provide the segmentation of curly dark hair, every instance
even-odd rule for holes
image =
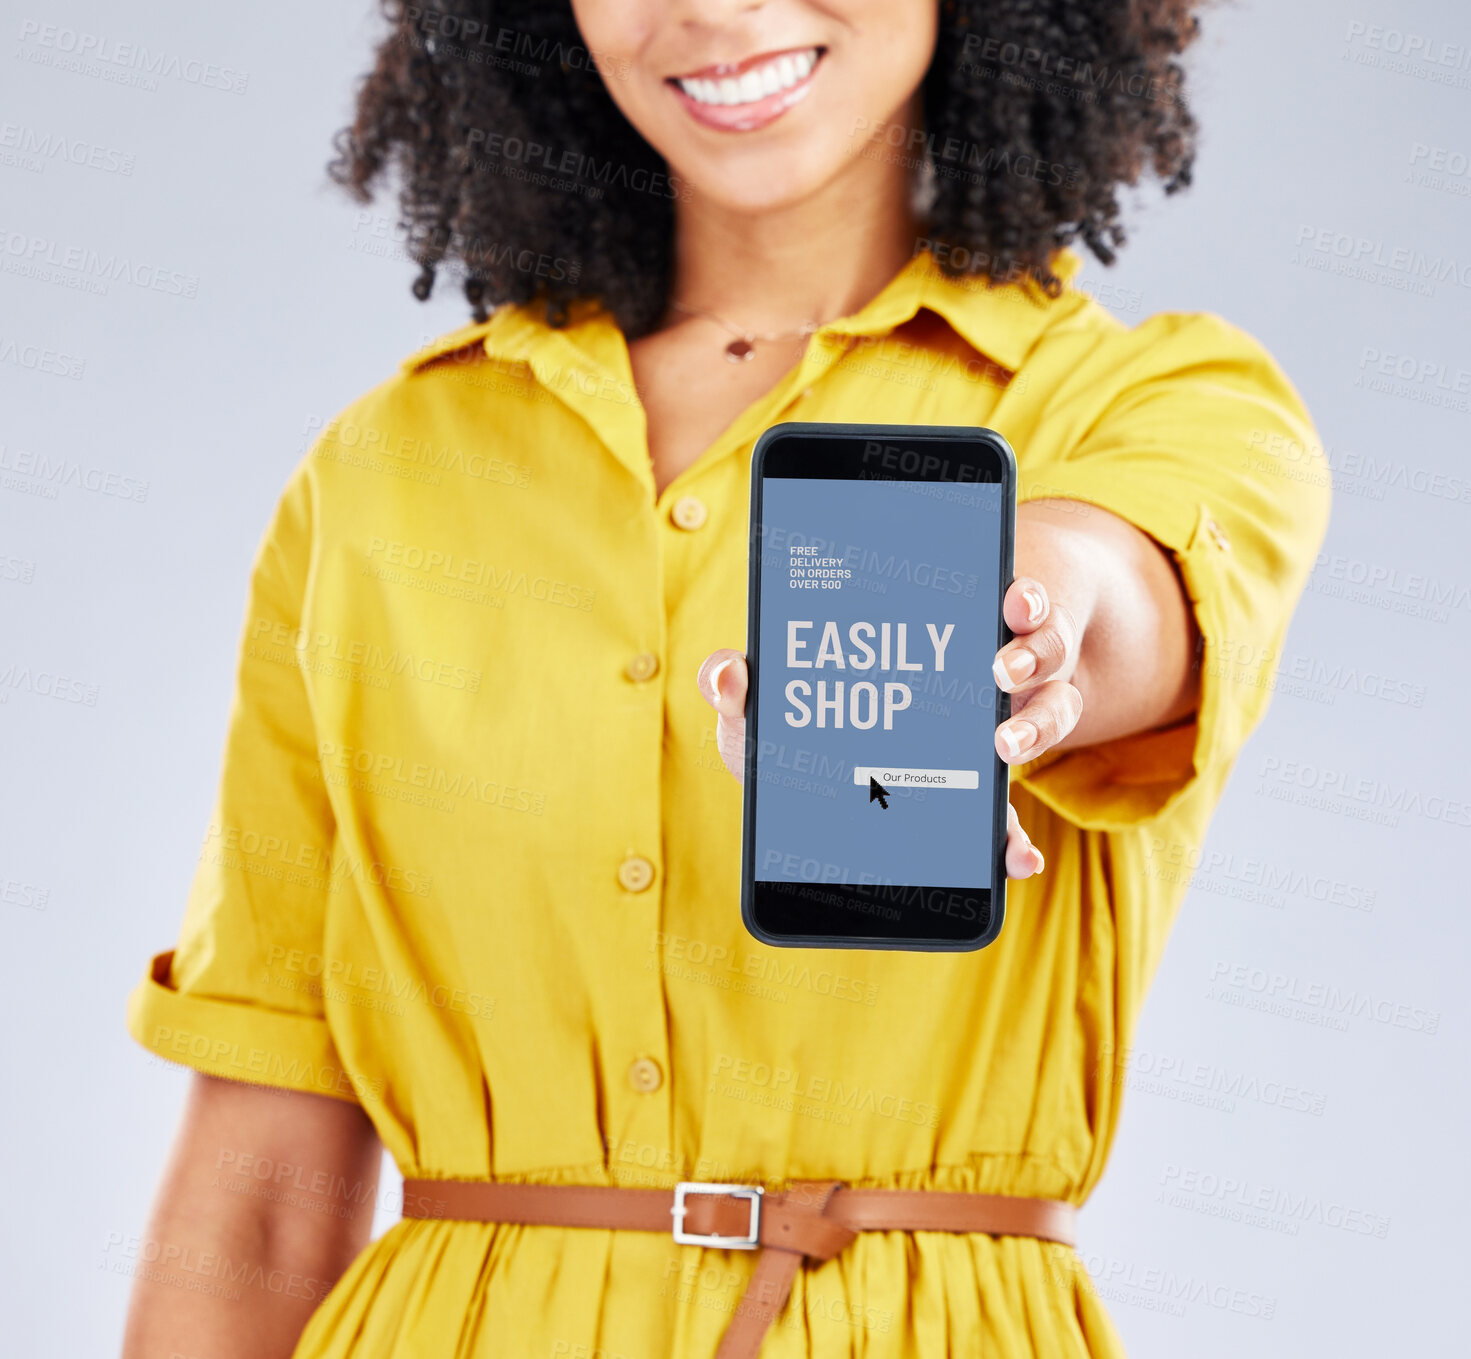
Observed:
[[[631,337],[651,331],[665,311],[671,269],[674,201],[685,189],[614,104],[603,81],[619,74],[583,45],[568,0],[382,0],[390,30],[358,92],[353,125],[337,134],[330,176],[364,203],[389,165],[398,172],[404,247],[421,269],[413,291],[427,299],[441,267],[457,271],[477,320],[493,305],[542,299],[554,325],[579,298],[598,298]],[[931,173],[924,227],[942,269],[999,280],[1029,276],[1053,294],[1060,286],[1048,263],[1058,247],[1079,240],[1107,265],[1125,240],[1117,191],[1150,170],[1170,193],[1190,183],[1196,126],[1184,96],[1179,56],[1197,34],[1196,0],[942,0],[938,42],[923,88],[924,129],[875,129],[874,151],[911,157]]]

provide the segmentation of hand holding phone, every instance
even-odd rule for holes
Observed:
[[[996,652],[996,665],[1003,670],[1010,657],[1025,656],[1025,677],[1007,678],[1012,691],[1027,689],[1027,706],[1012,702],[1012,718],[997,731],[997,754],[1010,765],[1042,755],[1068,732],[1076,722],[1071,700],[1060,694],[1036,693],[1072,657],[1072,628],[1051,604],[1045,584],[1030,577],[1015,577],[1001,605],[1015,640]],[[744,782],[744,751],[746,747],[746,657],[727,646],[703,659],[697,679],[706,702],[715,710],[715,738],[726,767],[738,782]],[[1006,807],[1006,878],[1031,878],[1047,867],[1010,802]],[[1030,642],[1049,657],[1042,667],[1036,664]],[[1044,725],[1053,737],[1029,737]],[[1008,731],[1024,723],[1020,734],[1008,741]]]
[[[1010,690],[1042,691],[1072,660],[1041,581],[1010,581],[1014,462],[1005,441],[990,431],[973,429],[785,425],[764,435],[753,463],[751,645],[754,676],[738,652],[714,652],[700,669],[701,690],[717,709],[720,750],[729,769],[747,782],[743,914],[754,935],[774,944],[951,950],[981,947],[996,937],[1004,912],[1004,878],[1039,872],[1043,864],[1006,800],[1006,764],[1042,753],[1077,717],[1054,722],[1045,702],[1006,722]]]
[[[734,649],[721,649],[704,658],[697,678],[701,692],[717,714],[717,745],[723,762],[736,781],[744,783],[744,760],[748,674],[746,657]],[[1019,641],[1032,633],[1053,626],[1044,586],[1030,578],[1018,577],[1008,589],[1003,603],[1008,625]],[[1008,801],[1007,836],[1004,859],[1008,879],[1020,879],[1036,875],[1045,869],[1045,862]],[[1036,608],[1025,598],[1029,591],[1044,604],[1035,624],[1031,620]],[[1037,753],[1043,753],[1048,744],[1042,744]],[[1002,755],[1010,763],[1009,752]]]

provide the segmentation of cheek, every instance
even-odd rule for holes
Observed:
[[[627,70],[637,59],[658,26],[658,12],[665,7],[662,0],[572,0],[573,15],[583,43],[591,57],[601,65],[617,70]]]
[[[896,110],[919,88],[934,56],[934,26],[932,21],[928,31],[884,26],[881,36],[865,44],[862,74],[855,83],[869,104],[887,104],[887,110]]]
[[[623,113],[638,127],[640,109],[648,107],[652,94],[660,91],[662,81],[650,81],[643,65],[660,29],[663,16],[668,7],[667,0],[574,0],[572,9],[582,41],[610,96]]]
[[[855,31],[851,68],[844,83],[849,101],[881,117],[898,111],[920,86],[933,57],[937,33],[937,13],[934,4],[902,5],[865,5],[851,17]]]

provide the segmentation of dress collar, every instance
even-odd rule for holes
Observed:
[[[1067,293],[1052,299],[1031,279],[992,285],[979,275],[947,276],[929,249],[918,251],[878,294],[854,314],[827,323],[817,333],[861,337],[881,337],[925,310],[938,314],[970,346],[1004,368],[1015,373],[1047,327],[1060,316]],[[511,362],[546,356],[549,347],[566,358],[568,345],[586,362],[621,377],[626,364],[626,346],[610,314],[591,299],[572,306],[567,326],[555,329],[546,323],[539,304],[499,306],[488,320],[463,326],[440,337],[403,361],[403,371],[414,371],[435,359],[479,342],[490,357]],[[1054,258],[1053,269],[1066,288],[1083,264],[1078,254],[1064,248]]]
[[[928,249],[914,255],[892,282],[853,317],[839,319],[823,329],[855,336],[881,336],[913,318],[922,309],[938,314],[968,345],[1009,371],[1016,372],[1047,326],[1058,318],[1062,296],[1054,300],[1031,279],[994,285],[978,274],[947,275]],[[1071,250],[1062,250],[1054,258],[1053,269],[1065,287],[1081,268],[1082,260]]]

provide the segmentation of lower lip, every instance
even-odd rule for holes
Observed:
[[[698,122],[715,130],[740,132],[755,130],[769,125],[804,98],[810,90],[813,77],[822,64],[820,58],[806,77],[796,85],[753,102],[737,105],[714,105],[702,103],[692,98],[678,84],[671,84],[670,88],[689,114]]]

